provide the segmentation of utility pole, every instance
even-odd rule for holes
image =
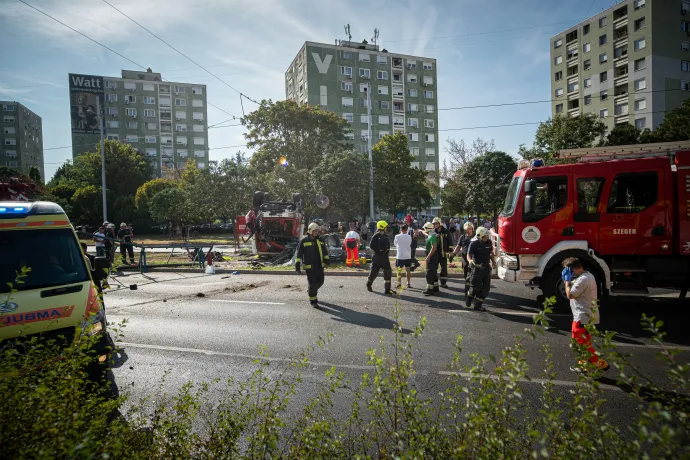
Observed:
[[[373,158],[371,138],[372,134],[371,127],[372,123],[371,106],[371,80],[368,81],[367,94],[368,130],[367,143],[368,141],[368,152],[370,164],[369,192],[370,208],[370,217],[372,221],[375,219],[374,212],[374,179]]]
[[[100,104],[100,99],[97,98],[97,111],[99,120],[100,136],[101,165],[102,181],[102,191],[103,213],[103,219],[105,223],[107,220],[107,212],[106,189],[105,159],[104,148],[104,123],[103,119],[102,108]]]

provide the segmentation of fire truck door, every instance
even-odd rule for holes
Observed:
[[[639,172],[625,172],[615,175],[611,184],[605,186],[606,193],[599,227],[599,250],[600,254],[621,255],[650,255],[668,253],[662,249],[664,244],[670,244],[670,233],[667,229],[663,177],[658,170]]]
[[[574,236],[576,240],[583,240],[587,241],[589,247],[597,251],[599,250],[599,227],[601,215],[601,198],[605,183],[605,177],[580,177],[575,179],[576,197],[574,220]]]
[[[517,239],[517,249],[522,253],[540,254],[544,252],[544,248],[549,248],[564,240],[570,240],[574,238],[573,217],[573,207],[572,176],[568,174],[559,176],[530,176],[529,180],[534,186],[534,192],[525,198],[522,216],[522,231],[518,230]],[[530,205],[526,206],[529,200]]]

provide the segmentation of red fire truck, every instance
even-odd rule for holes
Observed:
[[[544,166],[541,160],[522,160],[509,186],[504,208],[498,219],[498,232],[492,235],[497,256],[497,270],[499,278],[510,282],[521,282],[540,289],[546,297],[555,296],[560,305],[568,305],[564,284],[561,279],[561,262],[568,257],[578,257],[598,281],[600,295],[646,295],[651,287],[678,289],[683,299],[690,283],[690,141],[681,142],[565,150],[559,152],[558,158],[576,160],[574,164]]]

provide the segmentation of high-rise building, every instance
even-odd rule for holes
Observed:
[[[0,140],[2,164],[28,174],[31,167],[35,166],[40,172],[41,177],[45,182],[42,125],[42,118],[23,105],[15,101],[0,101],[0,106],[2,110],[2,132],[0,132]]]
[[[285,74],[286,97],[299,103],[315,106],[339,114],[350,123],[355,148],[362,152],[368,152],[368,128],[371,123],[371,142],[374,146],[384,135],[399,132],[407,135],[411,152],[415,159],[413,166],[429,171],[439,171],[439,161],[437,69],[435,59],[393,53],[372,44],[342,41],[336,45],[308,42],[304,44]],[[437,199],[431,211],[436,213],[440,208]],[[371,103],[369,119],[368,92]]]
[[[639,128],[657,128],[667,112],[680,106],[690,95],[690,0],[625,0],[550,38],[552,115],[561,113],[573,116],[589,112],[601,118],[611,130],[615,124],[630,123]]]
[[[92,150],[100,140],[97,116],[97,105],[103,106],[104,131],[106,139],[130,144],[150,159],[155,175],[163,177],[173,177],[186,166],[188,160],[193,159],[199,168],[208,165],[208,129],[206,85],[162,81],[161,74],[148,70],[144,72],[123,70],[121,78],[104,76],[100,77],[70,74],[73,156]]]

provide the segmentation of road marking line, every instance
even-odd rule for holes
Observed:
[[[654,344],[634,344],[619,342],[612,342],[612,344],[618,347],[630,347],[652,349],[677,349],[681,351],[690,351],[690,346],[686,346],[671,344],[662,345]]]
[[[205,286],[221,284],[228,284],[224,282],[211,282],[209,283],[201,283],[193,285],[173,284],[172,286],[177,288],[177,287],[182,288],[202,288]],[[139,286],[157,286],[164,287],[168,290],[171,286],[172,285],[162,285],[163,281],[159,281],[155,282],[143,284]]]
[[[535,378],[519,378],[519,382],[544,384],[551,383],[555,385],[576,387],[579,382],[577,381],[555,380],[550,380]],[[474,377],[487,378],[494,380],[499,380],[502,378],[496,375],[482,374],[475,374],[463,372],[439,371],[437,375],[450,376],[458,376],[469,379]],[[600,389],[619,391],[623,391],[621,388],[608,385],[600,385]]]
[[[253,304],[274,305],[285,305],[285,303],[276,302],[272,302],[250,301],[236,300],[214,299],[210,299],[207,301],[214,302],[218,302],[239,303]]]
[[[299,363],[299,359],[272,357],[263,357],[256,355],[251,355],[238,353],[222,352],[210,350],[190,348],[167,346],[148,344],[142,344],[122,342],[118,342],[117,345],[124,348],[130,347],[135,348],[155,349],[155,350],[202,354],[209,356],[222,356],[238,358],[244,358],[254,360],[260,360],[276,362],[284,362]],[[373,369],[373,366],[348,364],[337,364],[325,362],[315,362],[309,361],[305,364],[316,366],[346,368],[360,370],[368,370]]]

